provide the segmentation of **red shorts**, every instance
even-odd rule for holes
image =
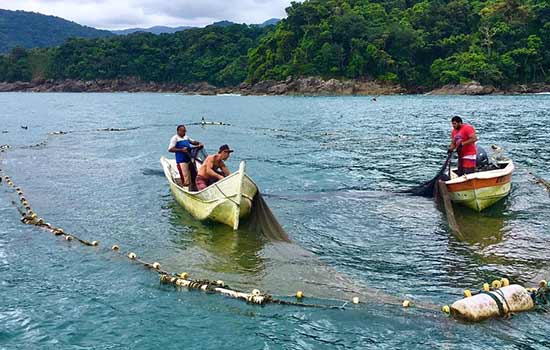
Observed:
[[[208,178],[198,175],[197,176],[195,181],[196,183],[197,189],[200,191],[204,189],[218,181],[217,179],[212,178]]]
[[[476,166],[476,160],[474,159],[469,159],[461,158],[460,161],[460,166],[463,168],[475,168]]]

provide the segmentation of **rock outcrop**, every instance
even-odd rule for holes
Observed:
[[[302,95],[313,96],[368,95],[389,95],[407,93],[415,94],[426,92],[426,87],[410,88],[406,89],[397,84],[367,80],[352,80],[324,79],[317,77],[292,78],[288,77],[285,81],[267,80],[258,82],[254,84],[243,83],[235,87],[216,87],[205,82],[188,84],[145,82],[135,78],[85,81],[81,80],[35,80],[31,82],[0,82],[0,92],[11,92],[15,91],[32,92],[164,92],[205,95],[228,94],[255,95]],[[550,85],[546,84],[514,85],[502,90],[473,81],[465,84],[449,84],[427,93],[437,95],[449,95],[453,94],[462,95],[513,94],[550,92]]]
[[[262,81],[252,85],[241,85],[241,91],[243,94],[266,95],[376,95],[406,93],[406,90],[395,84],[381,83],[373,81],[343,80],[331,79],[327,80],[317,77],[310,77],[294,79],[290,77],[283,81],[278,81],[270,80]]]
[[[486,95],[495,93],[499,92],[496,88],[490,85],[486,86],[482,85],[477,81],[473,81],[468,83],[462,84],[449,84],[437,89],[431,91],[430,94],[435,95]]]

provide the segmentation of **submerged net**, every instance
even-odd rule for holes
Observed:
[[[453,154],[449,153],[444,163],[437,174],[430,180],[416,187],[403,191],[404,193],[408,193],[417,196],[421,196],[431,198],[435,198],[438,202],[442,206],[450,228],[453,233],[461,239],[464,238],[457,223],[449,193],[446,185],[443,181],[445,177],[445,170],[449,167]]]
[[[250,216],[242,226],[246,230],[260,234],[264,238],[268,241],[279,242],[291,242],[286,232],[276,219],[260,192],[255,196],[252,205],[252,211]]]
[[[450,153],[447,158],[445,162],[437,174],[430,180],[420,185],[410,189],[403,191],[403,193],[408,193],[417,196],[430,197],[434,197],[438,180],[443,176],[450,163],[452,157],[452,153]]]
[[[313,253],[292,242],[287,233],[279,223],[259,191],[253,201],[253,208],[250,216],[241,226],[238,237],[243,239],[243,233],[248,232],[253,234],[247,238],[252,241],[257,240],[265,241],[260,246],[260,250],[256,253],[266,260],[262,268],[264,272],[260,275],[256,275],[257,285],[270,290],[276,290],[279,295],[292,295],[297,290],[305,291],[308,296],[330,300],[351,301],[352,297],[359,297],[362,302],[378,302],[391,305],[401,305],[404,300],[381,290],[373,288],[368,288],[358,281],[356,281],[323,262],[320,258]],[[432,310],[437,309],[436,306],[426,303],[416,303],[417,307]]]

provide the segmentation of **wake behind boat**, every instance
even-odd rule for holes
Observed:
[[[246,167],[244,161],[241,162],[238,171],[215,183],[200,191],[190,191],[188,187],[182,186],[182,181],[177,169],[175,160],[170,160],[162,156],[160,162],[163,168],[165,176],[168,180],[173,195],[178,203],[182,206],[194,217],[199,220],[206,220],[208,219],[225,224],[236,230],[238,230],[241,219],[248,217],[251,211],[253,199],[258,192],[257,186],[251,178],[245,172]],[[196,166],[202,166],[198,161]]]

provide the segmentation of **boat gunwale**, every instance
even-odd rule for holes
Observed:
[[[512,174],[515,169],[512,159],[508,161],[500,163],[503,164],[507,164],[505,168],[493,170],[478,172],[470,174],[466,174],[444,182],[447,185],[451,185],[463,183],[478,179],[481,180],[486,180],[500,177]]]
[[[171,185],[174,185],[177,190],[185,194],[193,197],[205,203],[210,203],[215,202],[220,200],[215,198],[208,200],[204,199],[202,195],[208,190],[215,187],[224,182],[228,182],[240,174],[238,171],[233,173],[225,178],[211,185],[200,191],[189,191],[175,182],[172,176],[168,177],[165,171],[165,177],[167,177]],[[172,167],[171,160],[167,159],[166,157],[162,156],[161,161],[164,170],[168,170],[165,167],[165,163],[170,167]],[[245,172],[244,175],[256,188],[258,193],[260,191],[257,185]],[[252,200],[248,194],[242,193],[243,196]],[[218,191],[222,191],[218,189]]]

